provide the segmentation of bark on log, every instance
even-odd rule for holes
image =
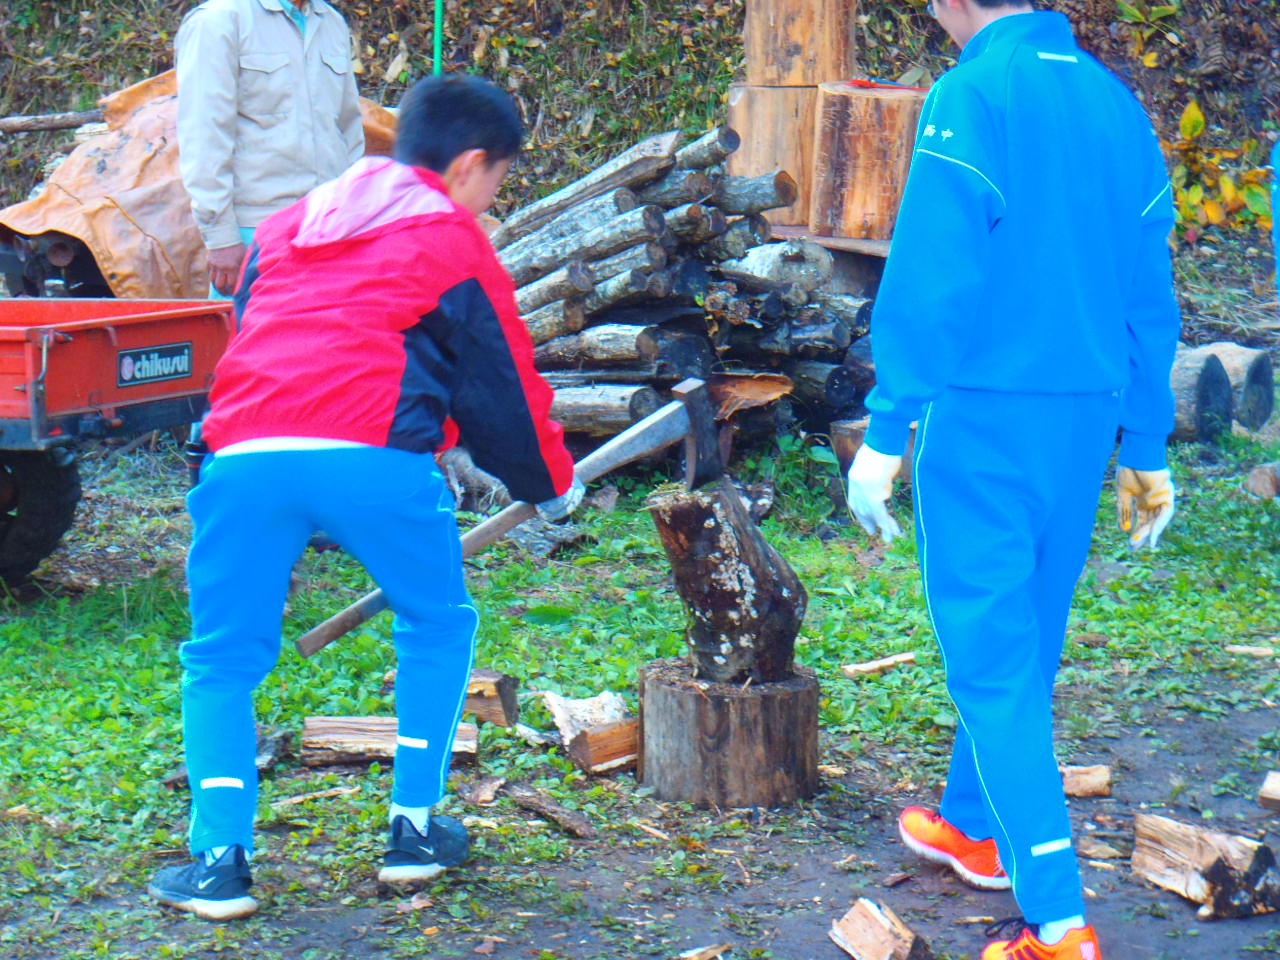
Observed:
[[[746,75],[748,83],[769,87],[809,86],[854,75],[857,65],[857,22],[858,4],[842,0],[774,0],[747,3],[743,38],[746,54]]]
[[[1268,500],[1280,496],[1280,461],[1272,463],[1259,465],[1250,471],[1243,485],[1246,490],[1261,499]]]
[[[516,294],[517,305],[522,314],[527,314],[553,302],[591,291],[595,285],[595,278],[591,270],[580,261],[574,261],[536,281],[519,289]]]
[[[788,172],[795,183],[795,193],[790,203],[769,212],[766,217],[773,224],[806,225],[810,207],[810,191],[813,174],[813,136],[817,104],[817,88],[813,86],[773,86],[734,85],[729,90],[729,121],[746,131],[741,149],[728,158],[725,168],[731,177],[756,177],[780,170]]]
[[[1271,848],[1254,840],[1205,829],[1159,816],[1139,814],[1135,817],[1135,845],[1131,861],[1134,872],[1156,884],[1202,905],[1197,915],[1204,920],[1269,913],[1280,909],[1280,885],[1275,855]]]
[[[706,169],[720,164],[741,146],[741,137],[731,126],[719,126],[709,131],[691,143],[677,151],[675,155],[675,168],[680,169]]]
[[[509,241],[526,235],[573,206],[600,194],[619,187],[628,187],[644,183],[655,178],[673,165],[675,153],[683,137],[679,130],[655,136],[633,146],[615,158],[571,184],[513,213],[495,235],[495,246],[503,246]]]
[[[1275,388],[1273,369],[1269,354],[1264,350],[1254,349],[1230,342],[1221,342],[1190,349],[1189,354],[1211,353],[1221,361],[1231,383],[1235,410],[1235,419],[1250,430],[1257,430],[1267,422],[1273,411]]]
[[[719,182],[711,199],[711,203],[725,213],[736,215],[754,214],[791,206],[797,202],[798,190],[796,182],[790,174],[782,170],[755,177],[726,177]]]
[[[619,188],[608,192],[573,207],[536,230],[517,240],[504,243],[501,247],[495,246],[501,251],[511,250],[514,257],[525,255],[521,251],[546,245],[559,239],[581,233],[612,221],[636,208],[639,204],[634,192],[626,188]],[[500,236],[500,226],[492,236]]]
[[[860,898],[842,918],[834,922],[829,933],[830,939],[856,960],[934,960],[935,955],[925,940],[908,927],[892,910],[865,898]]]
[[[838,413],[858,407],[868,391],[861,386],[855,373],[845,366],[817,361],[794,361],[784,365],[784,370],[795,384],[794,392],[799,399],[813,405],[823,405]]]
[[[593,316],[612,306],[628,302],[646,294],[652,274],[639,270],[632,270],[620,273],[601,282],[584,299],[584,308],[587,316]]]
[[[642,668],[640,679],[641,748],[637,778],[643,785],[653,787],[657,799],[689,802],[700,807],[780,807],[814,795],[818,787],[818,717],[819,685],[812,672],[802,666],[788,679],[771,683],[721,684],[694,679],[688,661],[683,658],[655,661]]]
[[[852,339],[849,327],[844,321],[812,307],[806,307],[790,322],[790,342],[792,355],[800,359],[819,360],[836,363],[840,362],[851,343]]]
[[[303,764],[310,767],[365,763],[394,759],[397,747],[398,720],[394,717],[339,717],[318,716],[305,718],[300,757]],[[474,724],[460,723],[452,747],[454,763],[475,761],[478,729]]]
[[[677,589],[685,605],[689,623],[685,636],[690,645],[697,677],[727,683],[778,681],[790,676],[795,639],[807,605],[807,592],[786,560],[769,545],[742,506],[740,498],[730,483],[723,480],[691,492],[678,487],[662,487],[646,501],[672,565]]]
[[[95,110],[24,116],[12,116],[0,118],[0,135],[17,133],[69,129],[76,128],[88,123],[102,122],[105,113],[100,108]]]
[[[835,294],[820,290],[816,290],[811,297],[811,303],[829,314],[834,318],[841,320],[849,329],[852,339],[856,340],[866,335],[870,328],[871,316],[874,305],[873,299],[843,294]]]
[[[585,326],[586,316],[581,298],[571,298],[549,304],[525,316],[524,321],[534,344],[541,344],[556,337],[565,336],[580,331]]]
[[[650,328],[623,324],[600,324],[588,328],[577,334],[553,340],[539,346],[535,352],[535,362],[539,369],[573,367],[591,363],[614,364],[635,364],[651,358],[645,356],[641,346],[641,337]]]
[[[727,227],[727,221],[723,212],[713,207],[695,203],[690,203],[671,210],[666,217],[667,227],[672,234],[689,243],[698,243],[709,239],[723,232]]]
[[[651,387],[601,384],[594,386],[564,389],[556,393],[551,412],[552,418],[562,424],[565,430],[597,436],[613,436],[657,410],[661,404],[658,394]]]
[[[1171,384],[1175,401],[1175,426],[1170,438],[1180,441],[1197,441],[1210,442],[1230,428],[1234,413],[1234,400],[1231,382],[1221,361],[1212,352],[1182,348],[1176,356],[1171,373]]]
[[[915,135],[925,94],[908,88],[860,88],[847,83],[824,83],[819,87],[817,116],[814,136],[813,177],[807,221],[810,230],[819,236],[891,239],[916,139]]]
[[[752,276],[768,282],[776,288],[791,283],[798,283],[809,293],[820,287],[831,277],[833,266],[832,255],[817,243],[801,240],[790,240],[779,243],[770,243],[753,248],[744,257],[724,262],[717,267],[728,279],[738,280],[740,275]]]
[[[728,224],[724,233],[707,241],[699,246],[695,254],[701,259],[715,261],[731,260],[743,257],[754,247],[766,243],[771,239],[772,233],[769,221],[759,214],[752,214],[738,219]]]
[[[582,731],[567,744],[566,753],[587,773],[601,773],[630,768],[636,764],[638,758],[640,737],[639,722],[636,717],[590,727]]]
[[[523,286],[575,259],[586,261],[603,259],[637,244],[661,237],[667,231],[661,208],[651,205],[634,209],[609,222],[581,233],[561,238],[544,245],[530,246],[515,243],[500,253],[501,260],[517,286]]]
[[[663,270],[669,261],[666,252],[659,242],[646,242],[624,250],[610,257],[590,263],[589,268],[598,283],[604,280],[630,270],[640,270],[651,273]]]
[[[715,188],[715,180],[701,170],[673,170],[660,179],[641,190],[637,196],[641,203],[655,204],[669,209],[704,200],[710,196]]]
[[[542,372],[544,380],[556,390],[602,384],[631,385],[653,385],[662,381],[673,382],[685,377],[660,374],[656,364],[644,364],[639,366],[565,370],[554,369]]]

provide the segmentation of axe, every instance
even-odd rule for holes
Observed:
[[[575,475],[585,484],[628,463],[657,452],[681,440],[685,441],[686,485],[693,489],[718,478],[723,472],[712,403],[705,381],[690,378],[683,381],[671,390],[674,400],[604,444],[575,465]],[[388,602],[382,590],[376,589],[300,637],[295,646],[304,657],[309,657],[388,607]],[[462,557],[469,557],[503,537],[510,531],[536,514],[535,506],[526,502],[515,502],[461,536]]]

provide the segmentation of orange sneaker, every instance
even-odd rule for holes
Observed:
[[[981,955],[981,960],[1101,960],[1100,946],[1094,928],[1090,926],[1071,929],[1062,940],[1054,944],[1045,944],[1035,934],[1032,928],[1019,918],[999,922],[986,930],[988,936],[998,935],[1001,928],[1015,921],[1022,925],[1021,932],[1012,940],[1001,940],[989,944]]]
[[[969,885],[986,890],[1006,890],[1011,888],[1011,881],[1001,865],[994,840],[974,841],[939,815],[924,808],[912,806],[905,809],[900,816],[899,829],[902,841],[909,849],[931,861],[947,864]]]

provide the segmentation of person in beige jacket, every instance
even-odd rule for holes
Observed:
[[[340,13],[323,0],[206,0],[185,16],[176,38],[179,112],[178,131],[181,176],[191,198],[193,213],[208,251],[212,284],[223,296],[232,294],[247,246],[260,222],[339,174],[364,153],[362,116],[352,67],[350,31]]]

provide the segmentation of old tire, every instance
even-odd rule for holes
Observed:
[[[0,451],[0,580],[11,583],[21,581],[46,557],[53,551],[73,520],[81,489],[77,465],[68,450],[48,451]]]

